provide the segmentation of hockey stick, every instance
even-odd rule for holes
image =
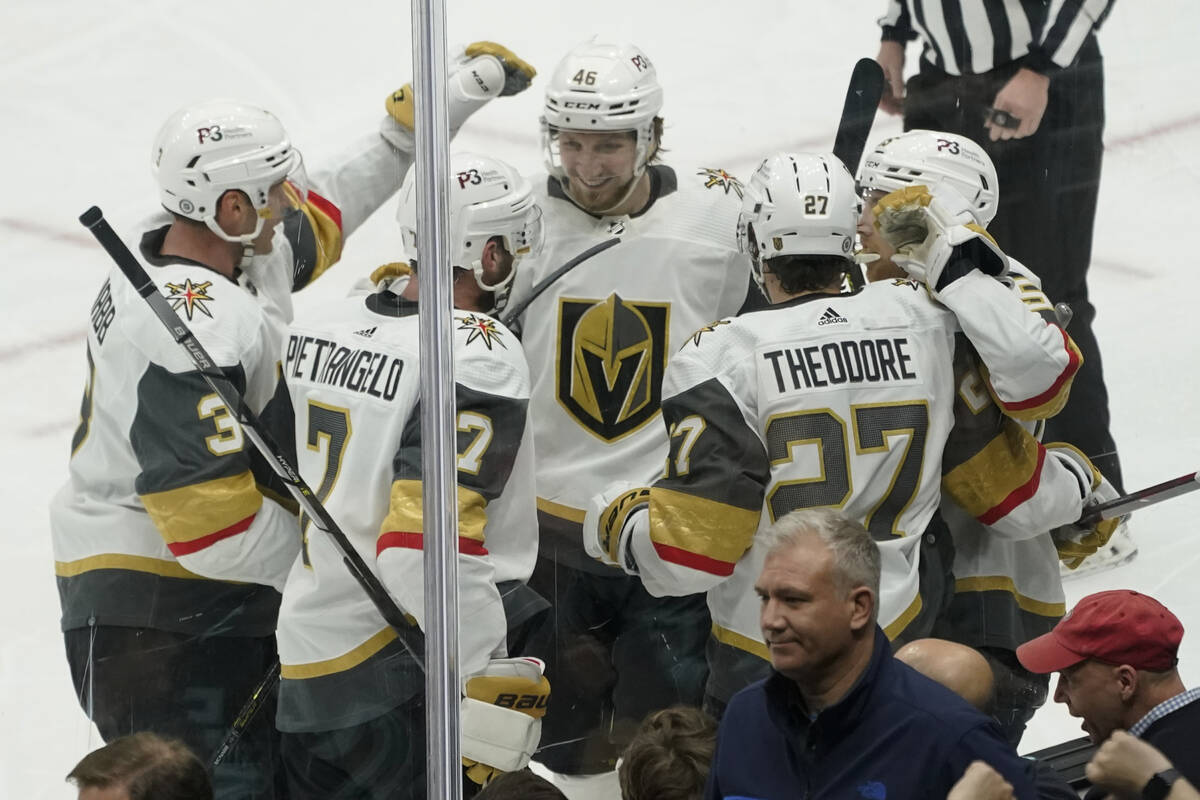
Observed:
[[[210,771],[219,765],[238,742],[252,720],[280,677],[280,664],[277,658],[267,672],[256,686],[235,719],[228,733],[211,758],[209,765]]]
[[[848,85],[833,147],[833,153],[846,167],[852,175],[856,175],[885,85],[883,69],[874,59],[862,58],[855,64]],[[860,290],[865,283],[861,267],[855,263],[846,273],[852,290]]]
[[[290,492],[309,517],[331,537],[343,556],[343,562],[388,624],[395,630],[400,642],[421,668],[425,668],[423,643],[375,574],[370,569],[308,485],[286,458],[239,393],[159,291],[143,267],[109,225],[98,207],[93,206],[80,216],[79,221],[91,231],[138,293],[148,304],[178,345],[185,349],[203,378],[235,417],[243,430],[280,478],[285,481]]]
[[[856,172],[867,142],[884,88],[884,73],[879,64],[871,58],[862,58],[855,64],[850,79],[832,151],[852,174]]]
[[[513,326],[520,314],[542,293],[551,285],[561,277],[584,261],[620,243],[621,238],[615,237],[599,243],[582,252],[562,265],[532,288],[529,296],[516,304],[501,317],[501,322],[507,327]]]
[[[1088,509],[1074,525],[1087,530],[1101,521],[1112,519],[1162,502],[1169,499],[1200,489],[1200,473],[1193,472],[1114,499]]]

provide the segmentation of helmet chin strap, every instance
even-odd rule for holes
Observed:
[[[221,229],[214,215],[204,220],[207,227],[216,235],[223,240],[232,244],[240,244],[242,249],[240,259],[237,265],[237,269],[244,271],[249,268],[254,255],[255,240],[261,233],[264,222],[261,217],[256,217],[256,226],[253,232],[237,236],[232,236]]]

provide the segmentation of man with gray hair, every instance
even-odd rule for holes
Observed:
[[[1016,798],[1037,797],[1028,767],[1006,742],[997,724],[951,691],[893,658],[887,637],[876,621],[880,575],[880,553],[867,529],[829,509],[808,509],[787,514],[763,532],[764,563],[754,588],[761,601],[760,622],[773,669],[771,676],[733,695],[722,720],[705,798],[742,797],[845,796],[896,799],[945,796],[974,761],[983,761],[1010,783]]]

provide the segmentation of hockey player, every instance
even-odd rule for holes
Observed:
[[[106,740],[142,729],[180,737],[206,761],[221,742],[239,710],[275,657],[274,631],[281,587],[301,542],[296,520],[288,505],[260,486],[256,458],[237,423],[120,272],[113,269],[91,307],[87,349],[88,375],[70,462],[70,479],[51,502],[51,527],[68,660],[79,701]],[[142,225],[140,247],[155,284],[258,413],[274,392],[278,346],[291,312],[290,293],[310,283],[340,256],[342,240],[396,190],[411,156],[412,133],[401,120],[413,101],[402,90],[383,129],[356,144],[308,188],[301,157],[277,119],[265,110],[230,102],[210,102],[172,114],[156,137],[151,155],[161,203],[168,214]],[[272,771],[280,764],[270,710],[258,717],[213,777],[218,797],[271,797]],[[529,68],[494,44],[479,43],[460,59],[451,92],[452,126],[504,90],[507,76]]]
[[[480,156],[458,155],[451,164],[449,229],[454,280],[454,364],[458,442],[460,664],[463,675],[479,674],[471,695],[508,671],[545,697],[546,686],[537,662],[514,659],[488,665],[493,657],[504,658],[506,621],[498,584],[528,579],[537,553],[531,434],[527,426],[529,379],[522,349],[511,333],[492,316],[494,293],[512,280],[519,258],[536,254],[541,244],[541,219],[528,182],[505,163]],[[382,268],[375,292],[354,295],[291,327],[284,350],[283,372],[295,415],[300,471],[368,563],[373,563],[387,589],[417,626],[424,630],[421,439],[418,334],[418,281],[423,272],[417,265],[411,277],[393,277],[394,268]],[[325,535],[305,528],[304,547],[292,565],[283,594],[278,633],[282,677],[278,717],[290,793],[297,797],[425,797],[425,710],[423,673],[345,567],[341,553]],[[516,728],[481,732],[495,745],[531,754],[537,740],[535,718],[510,710]],[[415,168],[401,189],[400,227],[407,251],[416,257]],[[464,738],[472,737],[470,714],[464,714]]]
[[[1061,443],[1042,446],[1034,429],[1044,414],[1021,407],[1002,407],[986,389],[986,373],[971,345],[960,334],[955,353],[955,424],[943,458],[944,496],[941,511],[955,543],[953,598],[944,618],[938,622],[934,633],[981,650],[989,660],[997,677],[993,708],[1015,747],[1028,720],[1045,701],[1049,678],[1026,671],[1015,658],[1015,647],[1049,631],[1066,611],[1053,529],[1060,529],[1057,542],[1064,558],[1075,561],[1103,546],[1117,525],[1116,519],[1100,523],[1093,532],[1064,528],[1079,518],[1086,505],[1112,498],[1116,492],[1079,450]],[[904,271],[892,261],[893,250],[874,229],[871,207],[885,194],[915,183],[947,183],[971,199],[972,222],[985,229],[995,214],[999,197],[997,177],[989,156],[973,141],[951,133],[916,130],[883,141],[866,156],[859,178],[866,199],[858,230],[866,252],[876,258],[866,266],[871,281],[906,277]],[[1055,323],[1055,312],[1036,275],[1011,257],[1005,281],[1030,309]]]
[[[1007,403],[1060,404],[1079,359],[1059,329],[1046,324],[985,272],[1000,274],[1006,260],[985,234],[964,226],[964,199],[940,186],[888,195],[885,234],[913,239],[910,269],[924,278],[872,284],[854,294],[840,295],[842,275],[850,259],[859,209],[854,180],[833,156],[777,154],[765,160],[748,183],[738,228],[772,307],[700,328],[673,359],[664,382],[664,420],[671,439],[665,474],[652,487],[602,493],[586,525],[592,554],[637,575],[653,595],[707,591],[714,621],[707,700],[715,714],[739,690],[769,669],[753,585],[763,562],[756,532],[798,507],[833,507],[865,525],[880,545],[884,569],[878,621],[892,640],[924,634],[931,626],[943,596],[947,537],[938,513],[941,455],[953,418],[952,364],[955,333],[964,330],[991,369],[992,385]]]
[[[669,357],[694,329],[716,317],[735,313],[747,297],[751,277],[746,257],[738,253],[733,235],[741,184],[721,169],[673,168],[660,163],[663,92],[654,63],[635,45],[589,42],[573,48],[555,68],[546,90],[542,132],[548,176],[535,183],[549,237],[540,257],[523,264],[512,293],[513,306],[532,300],[520,318],[532,381],[531,408],[536,430],[539,561],[530,585],[552,602],[555,612],[527,651],[548,660],[556,695],[545,722],[538,760],[556,772],[577,775],[607,773],[611,791],[618,791],[612,767],[646,713],[680,703],[699,704],[705,671],[703,649],[710,625],[703,597],[651,598],[636,580],[587,557],[581,542],[583,514],[596,485],[636,474],[648,481],[661,469],[659,418],[662,375]],[[621,243],[580,263],[533,297],[551,273],[587,248],[615,237]]]

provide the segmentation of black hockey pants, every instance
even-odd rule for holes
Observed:
[[[77,696],[106,742],[135,732],[148,731],[183,740],[206,765],[224,739],[239,711],[276,657],[275,637],[229,637],[192,635],[150,629],[99,625],[91,628],[71,629],[64,633],[67,655]],[[274,692],[258,711],[240,740],[212,775],[215,797],[243,800],[250,798],[284,798],[278,735],[274,727],[276,696]]]

